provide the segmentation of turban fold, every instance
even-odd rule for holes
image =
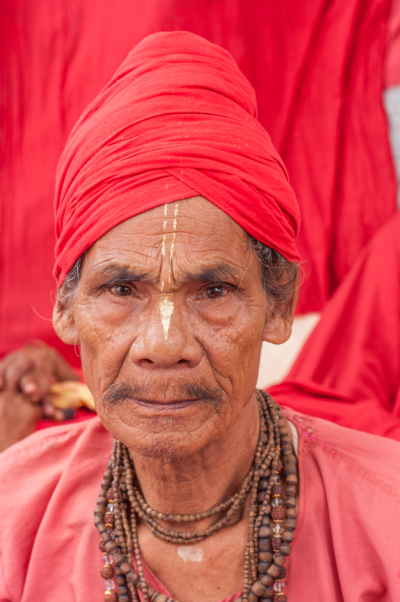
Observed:
[[[54,274],[59,287],[77,259],[97,240],[109,230],[123,221],[162,204],[200,195],[221,209],[255,238],[278,251],[287,259],[295,262],[299,259],[295,241],[299,224],[299,209],[284,166],[268,135],[256,119],[257,106],[254,91],[228,52],[196,35],[185,32],[151,34],[133,49],[108,84],[84,112],[71,134],[58,166],[55,204],[57,245]]]

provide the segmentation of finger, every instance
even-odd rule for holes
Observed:
[[[55,382],[55,378],[53,374],[39,371],[38,369],[30,372],[22,377],[19,384],[20,387],[23,392],[30,397],[33,402],[38,402],[39,400],[43,400],[50,386]]]
[[[20,381],[22,377],[32,369],[32,363],[30,359],[24,354],[15,354],[11,361],[7,362],[3,374],[3,378],[5,382],[5,386],[12,389],[17,389]]]
[[[42,404],[44,416],[49,419],[53,419],[56,409],[51,401],[48,397],[45,397]]]

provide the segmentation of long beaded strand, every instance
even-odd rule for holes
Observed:
[[[141,494],[129,450],[122,443],[115,441],[110,461],[101,484],[101,491],[95,511],[95,524],[101,536],[100,547],[104,554],[104,565],[100,572],[105,581],[104,602],[138,602],[137,589],[142,591],[145,602],[177,602],[148,586],[144,575],[137,534],[137,519],[142,520],[154,535],[166,541],[176,543],[196,543],[222,529],[250,495],[249,528],[248,539],[244,560],[244,580],[243,593],[237,602],[288,602],[284,593],[285,561],[290,552],[296,525],[297,461],[281,410],[274,400],[265,391],[256,391],[260,414],[260,431],[253,464],[239,491],[228,500],[204,512],[191,515],[167,515],[150,508]],[[172,522],[194,522],[225,512],[225,516],[208,529],[183,533],[165,528],[157,520],[166,520]],[[285,487],[281,483],[280,474],[282,470],[285,475]],[[133,556],[139,573],[133,570]],[[117,583],[118,594],[115,590],[114,577]]]

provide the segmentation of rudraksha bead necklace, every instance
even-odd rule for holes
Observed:
[[[260,431],[253,464],[239,491],[228,500],[202,513],[191,515],[167,515],[152,509],[146,502],[141,494],[133,463],[128,448],[118,441],[114,442],[111,458],[101,485],[101,491],[95,511],[95,524],[101,536],[100,548],[104,554],[104,565],[99,573],[105,580],[104,602],[138,602],[138,590],[142,591],[145,602],[177,602],[147,585],[144,575],[137,534],[137,521],[142,520],[154,535],[167,542],[185,544],[199,542],[222,529],[250,495],[249,527],[248,540],[244,558],[244,579],[243,594],[236,602],[288,602],[283,590],[286,571],[284,564],[290,552],[296,525],[296,500],[298,480],[297,463],[290,436],[278,404],[264,391],[256,390],[260,416]],[[180,532],[165,528],[157,521],[162,520],[179,523],[194,522],[225,512],[222,518],[212,526],[202,531]],[[280,474],[283,470],[285,476],[283,485]],[[133,568],[133,556],[137,567],[137,573]]]

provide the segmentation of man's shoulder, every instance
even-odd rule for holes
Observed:
[[[368,487],[379,490],[392,498],[392,500],[400,504],[400,472],[398,468],[400,464],[400,442],[383,437],[344,427],[323,419],[302,414],[285,408],[285,415],[295,424],[299,437],[299,448],[303,449],[304,461],[310,460],[320,466],[325,479],[329,478],[330,472],[337,483],[339,474],[341,482],[347,486],[351,483],[356,487],[360,480],[365,482]]]

